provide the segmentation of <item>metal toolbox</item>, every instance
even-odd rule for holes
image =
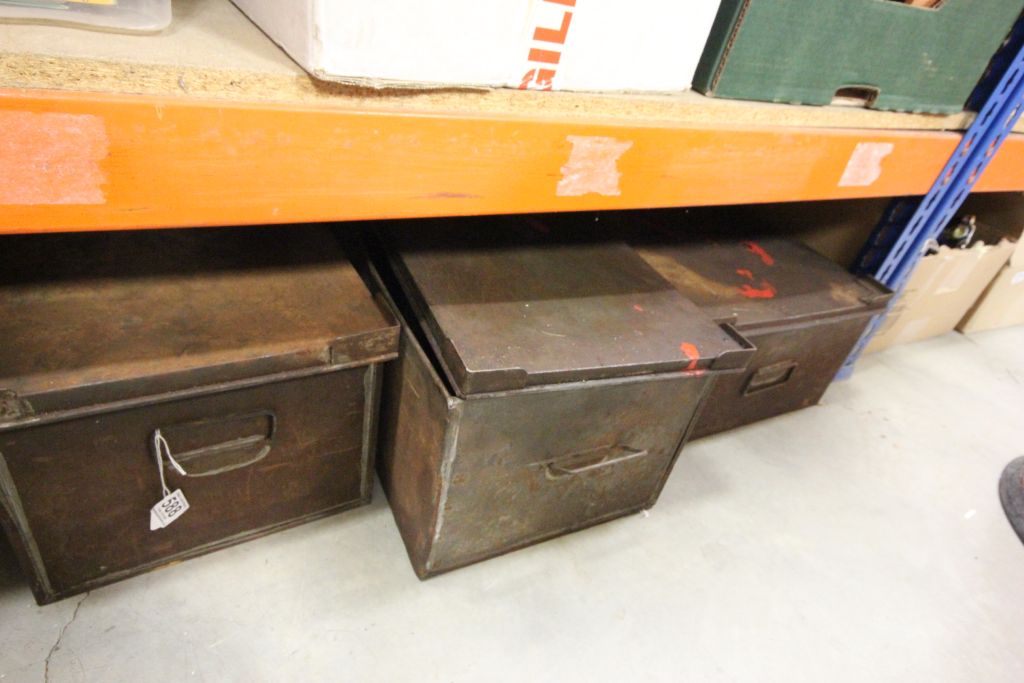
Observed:
[[[380,269],[405,320],[399,359],[385,370],[379,473],[416,573],[425,578],[654,505],[684,441],[692,418],[716,375],[744,367],[752,351],[744,341],[706,317],[623,243],[557,244],[496,218],[453,234],[424,229],[392,240]],[[512,237],[502,244],[478,236],[485,232]]]
[[[694,428],[693,439],[817,404],[872,316],[883,310],[892,292],[872,280],[855,277],[831,261],[798,242],[783,239],[683,241],[648,237],[658,231],[651,229],[646,240],[633,242],[644,259],[714,320],[733,324],[757,349],[745,373],[719,378]]]
[[[370,501],[381,362],[397,355],[398,327],[386,309],[374,300],[327,230],[259,228],[3,238],[0,271],[0,518],[31,580],[37,600],[43,603]]]

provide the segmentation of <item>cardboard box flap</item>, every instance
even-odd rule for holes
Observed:
[[[1020,324],[1024,324],[1024,239],[1020,236],[1024,222],[1024,195],[1015,194],[972,199],[972,209],[979,216],[979,229],[985,224],[985,233],[991,240],[1003,234],[1002,242],[1009,244],[1012,250],[1006,264],[956,327],[962,332],[970,333]]]
[[[1015,243],[1014,249],[1009,258],[1009,262],[1012,267],[1018,269],[1024,269],[1024,239],[1018,237]]]
[[[990,245],[979,241],[967,249],[952,249],[942,245],[936,253],[925,255],[914,270],[904,291],[895,302],[884,323],[867,348],[868,352],[877,351],[896,344],[920,340],[952,331],[1007,261],[1015,245],[1007,240],[1001,239],[997,244]]]
[[[1024,267],[1018,267],[1011,264],[1004,267],[980,299],[956,328],[965,333],[970,333],[1024,324]]]

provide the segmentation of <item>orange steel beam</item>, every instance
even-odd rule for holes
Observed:
[[[222,102],[153,97],[10,90],[0,92],[0,233],[271,223],[703,205],[923,194],[959,140],[957,133],[814,128],[699,126],[647,121],[546,119],[475,115],[464,111],[442,114]],[[1024,189],[1024,138],[1010,139],[979,185],[980,190]],[[853,184],[841,182],[851,163],[856,166],[861,142],[887,150],[853,177]]]

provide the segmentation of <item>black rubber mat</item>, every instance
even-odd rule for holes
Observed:
[[[1010,462],[1004,470],[1000,480],[999,488],[1000,498],[1005,512],[1011,525],[1020,539],[1024,542],[1024,455]]]

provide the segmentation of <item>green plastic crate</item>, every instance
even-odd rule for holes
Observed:
[[[868,106],[889,110],[940,113],[959,112],[1024,7],[1024,0],[946,0],[936,8],[920,8],[892,0],[723,0],[708,42],[695,75],[694,89],[718,97],[822,105],[830,104],[837,94],[860,95]]]

